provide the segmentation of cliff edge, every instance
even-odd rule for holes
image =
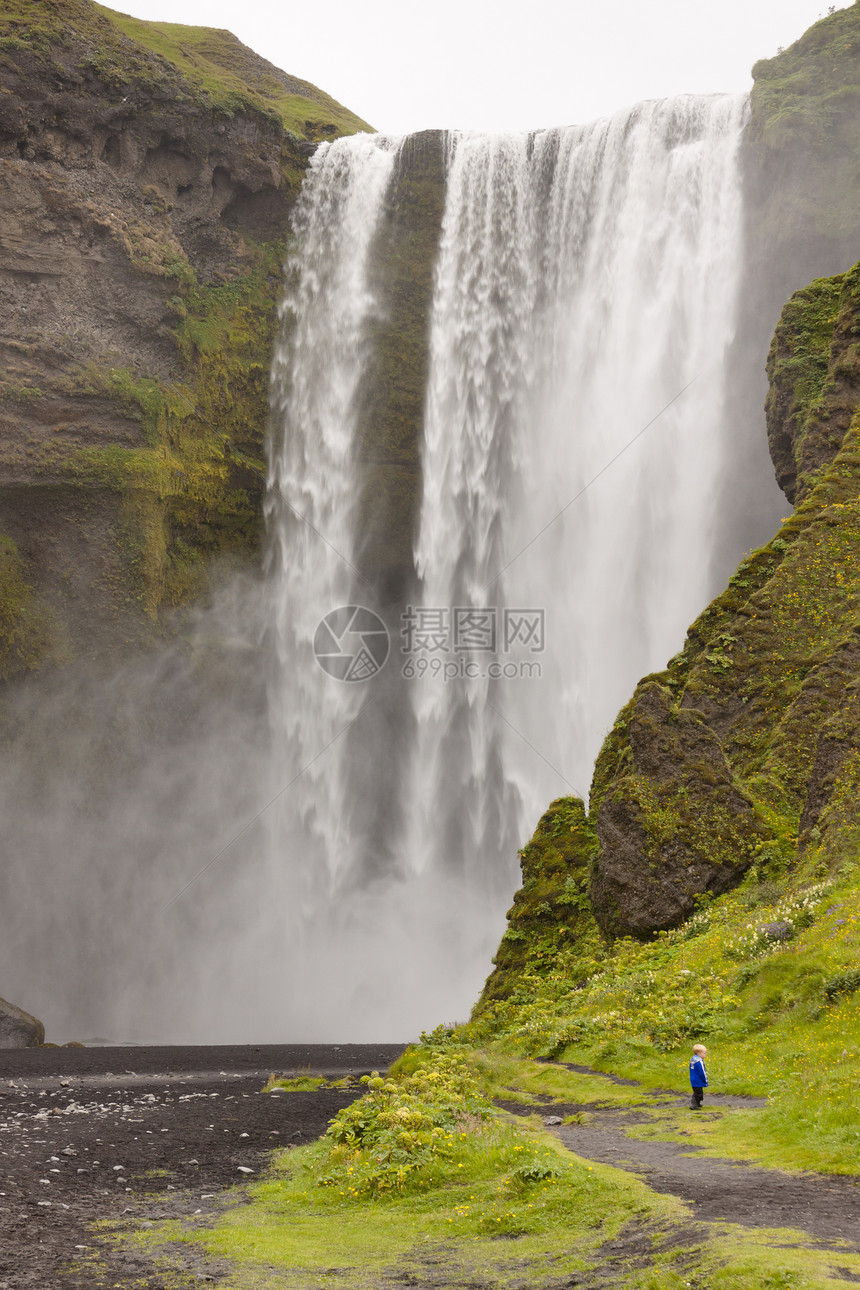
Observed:
[[[133,650],[160,632],[166,611],[204,592],[213,558],[244,558],[257,544],[269,367],[288,213],[316,141],[370,127],[320,90],[277,69],[224,31],[138,21],[84,0],[9,0],[0,16],[0,591],[0,678],[16,677],[43,665]]]

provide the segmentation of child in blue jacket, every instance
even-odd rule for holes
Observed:
[[[692,1090],[691,1109],[698,1110],[702,1108],[704,1089],[708,1084],[708,1079],[703,1059],[708,1055],[705,1045],[697,1044],[693,1048],[693,1055],[690,1062],[690,1081]]]

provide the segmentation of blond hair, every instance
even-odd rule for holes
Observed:
[[[694,1054],[703,1056],[707,1056],[707,1049],[704,1045],[700,1044],[695,1044],[692,1050]]]

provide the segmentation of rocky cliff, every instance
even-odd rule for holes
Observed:
[[[0,997],[0,1048],[23,1048],[39,1046],[44,1043],[45,1033],[43,1024],[30,1014]]]
[[[278,70],[223,31],[139,22],[85,0],[9,0],[0,15],[0,408],[0,678],[14,677],[42,665],[135,649],[160,631],[166,611],[204,591],[212,558],[244,557],[257,543],[269,363],[288,214],[316,141],[369,127],[321,91]]]

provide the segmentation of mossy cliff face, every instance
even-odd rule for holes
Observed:
[[[860,354],[860,268],[850,269],[860,240],[857,174],[860,161],[860,4],[822,19],[786,52],[755,65],[750,119],[740,151],[745,194],[746,270],[738,340],[730,357],[739,461],[748,460],[751,494],[725,498],[726,521],[744,532],[746,509],[759,502],[763,444],[750,442],[761,431],[749,411],[765,398],[761,358],[775,326],[768,364],[767,422],[770,451],[779,483],[796,508],[774,540],[745,559],[724,593],[693,623],[683,649],[663,672],[643,679],[608,735],[597,761],[585,827],[593,834],[586,905],[580,910],[574,936],[541,957],[542,992],[589,971],[596,937],[650,937],[679,924],[700,905],[752,875],[777,878],[793,866],[824,872],[860,841],[860,560]],[[524,884],[509,915],[510,924],[477,1012],[528,993],[536,948],[547,944],[542,928],[523,917],[533,885],[541,882],[541,908],[557,912],[567,876],[544,869],[544,819],[523,855]]]
[[[0,341],[0,536],[15,552],[13,573],[0,571],[0,584],[19,578],[24,592],[8,590],[0,654],[4,676],[45,663],[136,648],[161,630],[166,611],[205,590],[213,557],[247,557],[258,542],[269,365],[288,216],[315,140],[367,127],[328,96],[274,68],[225,32],[138,22],[84,0],[8,0],[0,14],[0,301],[6,321]]]
[[[675,924],[694,910],[697,895],[722,890],[752,865],[776,873],[796,863],[810,846],[823,847],[822,856],[837,852],[843,830],[855,826],[843,809],[860,773],[858,712],[860,596],[860,359],[855,340],[860,331],[860,267],[830,284],[817,283],[786,307],[770,361],[776,382],[769,412],[774,429],[781,409],[785,438],[802,418],[801,460],[815,461],[815,469],[803,476],[803,498],[777,538],[743,562],[727,589],[692,626],[684,649],[661,676],[642,682],[606,742],[597,763],[591,803],[602,847],[591,890],[596,914],[605,931],[630,930],[640,934]],[[816,344],[807,353],[816,375],[773,356],[805,351],[810,301],[827,301],[830,312],[835,295],[839,305],[825,346],[819,312]],[[692,761],[676,735],[680,723],[693,723],[710,742],[709,755],[702,744]],[[660,911],[659,915],[632,917],[626,900],[631,882]],[[688,842],[705,867],[678,869],[679,850]],[[655,722],[654,691],[660,688],[665,714]],[[676,907],[659,893],[669,876]],[[618,870],[619,837],[628,854]]]
[[[544,977],[557,971],[572,951],[580,964],[587,956],[587,949],[599,939],[588,896],[590,872],[598,851],[597,838],[580,799],[571,797],[554,800],[539,822],[533,837],[520,853],[523,882],[508,913],[509,924],[494,960],[495,965],[484,989],[478,1010],[515,1000],[517,989],[531,977]],[[568,964],[567,982],[572,965]]]
[[[795,294],[783,312],[770,349],[767,368],[770,385],[766,406],[769,445],[780,485],[793,503],[803,500],[821,470],[835,455],[854,416],[858,400],[858,338],[856,312],[860,283],[856,269],[847,274],[817,281]]]
[[[774,239],[784,248],[793,243],[798,254],[815,238],[829,239],[836,246],[855,246],[860,223],[856,188],[860,151],[860,6],[855,5],[830,14],[812,26],[789,49],[754,65],[751,115],[744,146],[748,177],[756,182],[757,213],[763,244]]]
[[[789,273],[803,275],[789,285],[795,288],[822,272],[846,268],[855,258],[860,225],[860,213],[857,207],[857,171],[860,167],[860,18],[860,4],[823,17],[784,52],[756,63],[748,129],[744,136],[743,160],[749,207],[749,234],[753,241],[753,258],[766,257]]]

